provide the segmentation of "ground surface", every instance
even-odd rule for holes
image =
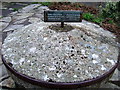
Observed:
[[[43,20],[43,11],[45,10],[49,10],[48,7],[44,6],[40,6],[39,4],[35,5],[37,4],[33,5],[29,5],[29,3],[25,4],[18,3],[17,7],[19,4],[21,8],[22,7],[27,5],[27,7],[20,9],[22,10],[17,11],[13,11],[12,8],[9,10],[3,13],[5,17],[4,16],[1,20],[0,18],[0,22],[3,22],[1,23],[0,24],[0,46],[1,48],[2,40],[2,31],[5,32],[7,32],[7,36],[8,35],[14,31],[14,30],[18,30],[22,27],[31,23],[38,22],[44,21]],[[11,87],[9,88],[14,87],[14,82],[9,76],[7,73],[5,68],[0,58],[0,86]],[[114,73],[112,78],[110,79],[112,80],[116,80],[116,81],[120,80],[120,77],[117,75],[120,75],[120,72],[116,69],[115,73]],[[111,88],[120,88],[120,87],[119,87],[116,85],[111,83],[108,83],[102,87],[108,88],[106,87]],[[4,11],[3,9],[7,9],[6,8],[3,4],[3,8],[2,6],[1,9]],[[3,38],[5,35],[6,34],[3,34]],[[1,15],[2,17],[2,14]],[[92,27],[92,24],[91,25]]]

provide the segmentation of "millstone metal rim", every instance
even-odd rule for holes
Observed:
[[[3,57],[2,55],[2,59],[3,63],[10,72],[20,79],[27,82],[32,84],[35,85],[42,87],[53,88],[77,88],[89,86],[94,84],[99,83],[107,78],[111,75],[112,75],[115,70],[118,66],[119,63],[118,62],[107,72],[102,75],[92,79],[84,81],[76,82],[64,83],[66,82],[53,82],[41,81],[43,80],[33,78],[25,75],[18,72],[9,65],[7,63]]]

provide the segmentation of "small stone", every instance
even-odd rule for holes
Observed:
[[[102,64],[101,66],[101,70],[106,70],[106,69]]]
[[[19,61],[19,63],[21,63],[25,61],[25,58],[21,58]]]
[[[43,76],[45,78],[43,78],[45,81],[49,80],[48,76],[47,75]]]
[[[35,53],[36,49],[36,47],[33,47],[28,50],[32,53]]]
[[[0,82],[0,86],[2,87],[3,86],[10,88],[15,88],[15,84],[12,78],[10,76],[10,78],[3,80],[5,81]]]
[[[61,78],[63,74],[59,73],[57,73],[57,77],[60,78]]]
[[[100,57],[96,54],[92,54],[92,58],[94,59],[98,59],[96,58]]]
[[[47,37],[44,37],[45,42],[47,39]]]
[[[95,64],[98,63],[96,60],[91,61]]]
[[[54,66],[50,67],[49,68],[50,71],[56,70],[56,67]]]
[[[85,54],[85,50],[82,49],[81,52],[83,54]]]
[[[107,58],[107,61],[111,63],[113,65],[115,65],[115,62],[114,61]]]
[[[77,75],[72,76],[75,78],[77,78]]]

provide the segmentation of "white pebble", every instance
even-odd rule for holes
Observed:
[[[45,42],[47,39],[47,37],[44,37]]]
[[[98,59],[96,58],[100,57],[96,54],[92,54],[92,58],[94,59]]]
[[[49,68],[50,71],[56,70],[56,67],[54,66],[50,67]]]
[[[82,49],[81,52],[83,54],[85,54],[85,50]]]
[[[99,63],[95,60],[93,60],[93,62],[94,64]]]
[[[21,63],[25,61],[25,58],[22,58],[18,61]]]
[[[36,47],[32,47],[32,49],[31,47],[29,51],[33,53],[36,51]]]
[[[49,79],[47,75],[46,75],[42,78],[46,81]]]
[[[115,62],[114,61],[107,58],[107,61],[111,63],[113,65],[115,65]]]
[[[106,69],[102,64],[101,66],[101,70],[106,70]]]
[[[72,76],[75,78],[77,78],[77,75]]]
[[[64,74],[57,73],[57,77],[59,78]]]

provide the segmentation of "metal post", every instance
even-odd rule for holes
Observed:
[[[64,25],[64,22],[61,22],[61,26],[63,29]]]

